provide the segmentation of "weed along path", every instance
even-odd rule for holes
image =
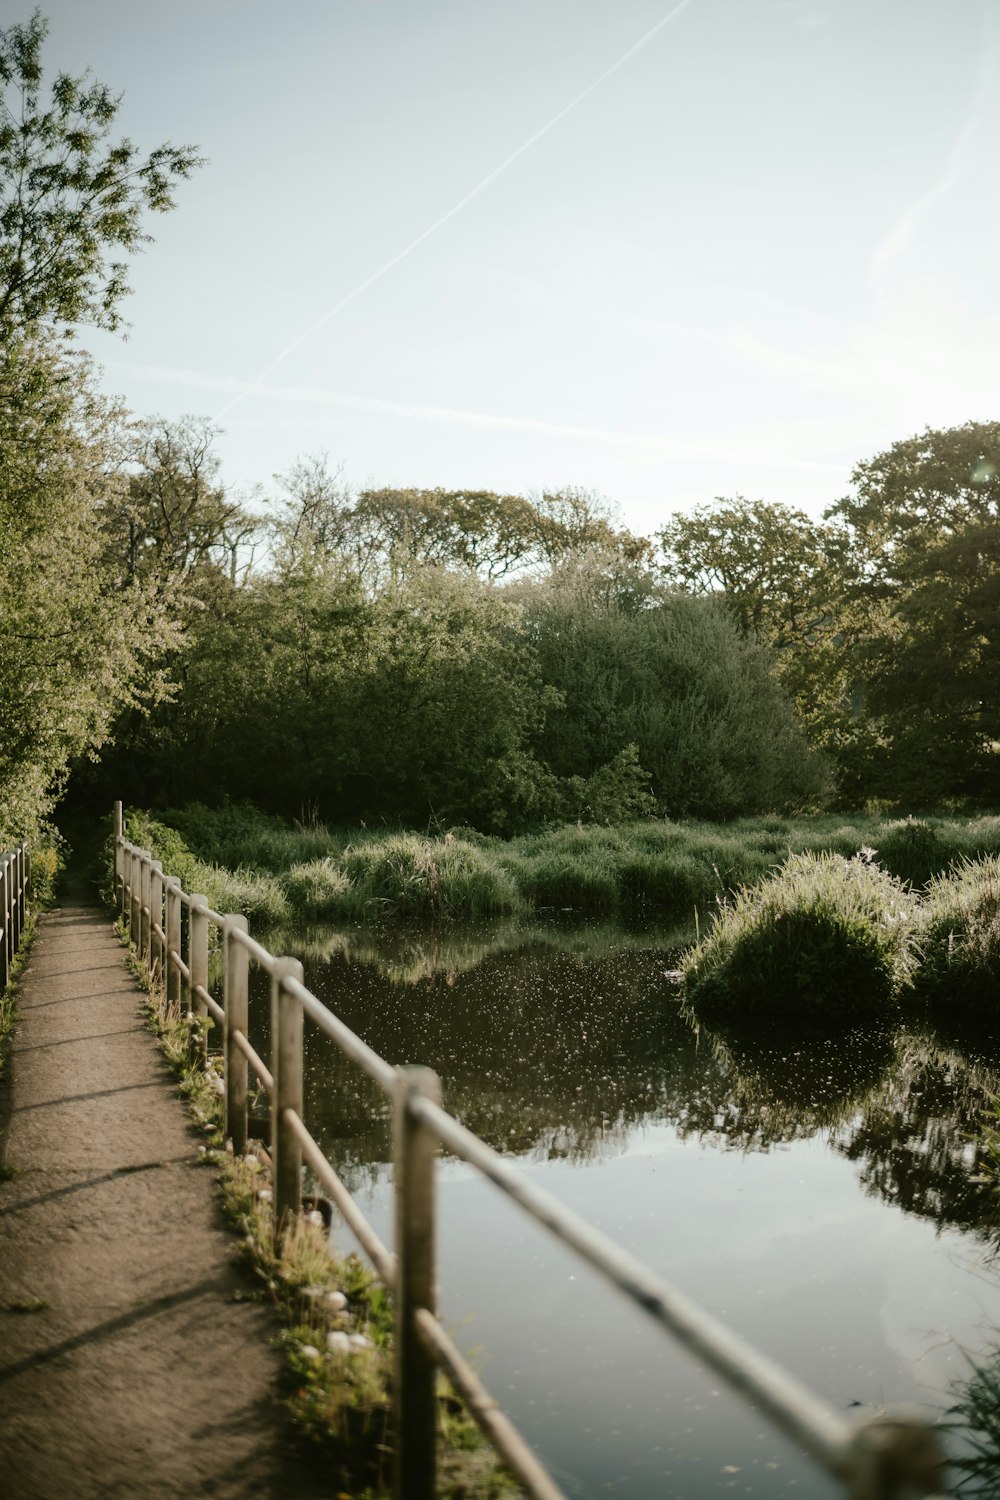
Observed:
[[[240,1300],[248,1286],[233,1264],[235,1240],[223,1227],[210,1172],[198,1166],[198,1144],[143,1015],[143,1002],[106,915],[73,899],[43,916],[20,989],[20,1018],[12,1047],[0,1206],[0,1493],[8,1500],[179,1497],[313,1497],[326,1492],[316,1469],[296,1453],[277,1397],[278,1355],[268,1344],[275,1327],[266,1308]]]

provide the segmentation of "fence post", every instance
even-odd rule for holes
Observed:
[[[179,1014],[181,977],[177,963],[180,953],[181,905],[179,880],[168,876],[165,880],[166,928],[166,951],[164,957],[165,981],[165,1001],[167,1013]]]
[[[190,1055],[204,1058],[208,1054],[207,1033],[202,1023],[209,1015],[205,1002],[196,993],[196,987],[208,988],[208,944],[209,938],[208,897],[202,894],[192,894],[189,899],[189,962],[190,974],[189,1007],[197,1023],[191,1025]]]
[[[3,898],[0,904],[0,913],[2,913],[2,932],[0,932],[0,990],[6,989],[9,979],[11,957],[10,946],[10,901],[9,897],[10,879],[10,861],[8,856],[0,856],[0,889]]]
[[[18,920],[19,904],[18,892],[19,884],[18,851],[16,849],[9,854],[9,872],[10,876],[7,920],[10,934],[9,947],[10,962],[12,963],[18,950],[20,937]]]
[[[150,951],[148,965],[151,979],[155,981],[162,978],[164,941],[163,936],[163,883],[162,866],[160,862],[154,860],[150,866]]]
[[[410,1114],[409,1099],[418,1094],[439,1103],[441,1098],[440,1080],[432,1070],[421,1067],[399,1068],[393,1106],[393,1123],[397,1281],[395,1305],[395,1412],[396,1444],[393,1493],[396,1500],[433,1500],[436,1486],[436,1365],[419,1339],[413,1315],[420,1306],[436,1312],[435,1162],[438,1149],[436,1138]]]
[[[121,911],[123,898],[124,878],[122,843],[124,830],[123,805],[120,800],[115,800],[113,807],[114,853],[114,894],[116,907]]]
[[[863,1419],[855,1430],[847,1479],[847,1493],[851,1500],[898,1500],[915,1495],[933,1497],[945,1494],[946,1456],[937,1433],[929,1426],[921,1412],[891,1408],[872,1417]]]
[[[241,914],[226,915],[223,929],[225,1038],[225,1134],[232,1139],[234,1155],[238,1157],[246,1153],[248,1129],[247,1115],[248,1061],[234,1041],[235,1031],[248,1035],[248,992],[249,952],[233,935],[236,931],[247,932],[249,924],[246,917]]]
[[[13,855],[14,877],[12,896],[12,947],[15,954],[20,947],[24,927],[23,906],[23,868],[24,846],[19,844]]]
[[[151,951],[150,943],[152,914],[151,907],[151,856],[144,850],[140,856],[140,915],[139,938],[139,956],[146,964],[148,969]]]
[[[303,1104],[302,1060],[303,1014],[299,1001],[285,992],[283,982],[286,978],[303,979],[302,963],[292,958],[278,958],[271,971],[272,1068],[274,1079],[274,1096],[272,1102],[272,1181],[274,1193],[274,1220],[276,1236],[280,1234],[287,1218],[298,1213],[301,1207],[301,1146],[284,1119],[285,1110],[292,1110],[301,1116]]]
[[[130,860],[130,897],[129,934],[130,942],[134,945],[138,945],[141,927],[140,911],[141,905],[141,873],[140,856],[138,850],[133,850]]]

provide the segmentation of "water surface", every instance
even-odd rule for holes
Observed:
[[[1000,1279],[992,1273],[991,1204],[970,1138],[985,1100],[997,1086],[996,1037],[947,1034],[912,1021],[836,1034],[723,1034],[696,1029],[682,1012],[672,980],[677,935],[551,925],[521,929],[508,925],[486,931],[449,930],[433,935],[283,934],[282,948],[304,958],[308,986],[390,1063],[425,1063],[441,1075],[447,1108],[536,1180],[849,1414],[905,1401],[933,1413],[950,1402],[949,1389],[1000,1324]],[[494,1394],[572,1496],[707,1497],[734,1493],[833,1495],[837,1489],[646,1319],[463,1164],[445,1161],[439,1174],[441,1315]],[[390,1122],[379,1090],[306,1027],[306,1119],[385,1242],[392,1242]],[[267,997],[259,987],[254,1012],[259,1041],[266,1047]],[[337,1248],[355,1248],[341,1226]]]

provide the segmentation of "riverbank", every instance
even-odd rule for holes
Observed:
[[[866,855],[898,879],[918,888],[961,861],[1000,854],[1000,815],[938,815],[901,819],[828,815],[743,819],[724,824],[648,820],[610,827],[576,824],[505,840],[458,827],[430,836],[403,830],[329,829],[321,825],[298,827],[245,806],[213,810],[194,805],[153,816],[137,809],[127,813],[127,837],[153,853],[190,890],[204,892],[216,909],[242,912],[261,925],[315,921],[474,919],[523,915],[551,909],[614,917],[646,915],[673,922],[705,918],[737,889],[758,884],[794,854]]]

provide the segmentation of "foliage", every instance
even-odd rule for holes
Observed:
[[[948,873],[930,881],[921,913],[919,936],[923,959],[919,977],[920,988],[946,1005],[971,1002],[993,1010],[1000,1008],[1000,856],[993,855],[975,861],[965,860]]]
[[[109,549],[116,565],[127,579],[155,575],[171,588],[205,586],[206,578],[221,576],[234,585],[244,569],[261,526],[243,503],[229,496],[220,480],[220,461],[212,446],[219,431],[209,421],[189,416],[174,422],[154,417],[134,424],[128,437],[128,486],[116,497],[117,503],[105,507],[103,518]]]
[[[740,889],[731,905],[720,907],[709,934],[681,960],[686,996],[699,1014],[797,1013],[839,1023],[892,1004],[912,982],[916,961],[913,941],[917,904],[903,886],[869,860],[830,855],[792,855],[782,869],[758,887]]]
[[[389,915],[423,920],[458,915],[475,918],[516,913],[522,904],[515,882],[501,864],[486,851],[449,835],[434,841],[403,834],[348,847],[343,856],[343,867],[354,888],[356,904],[370,916]]]
[[[536,756],[556,777],[589,777],[633,746],[649,780],[660,813],[717,817],[809,804],[823,795],[825,772],[794,723],[791,709],[773,680],[765,651],[742,636],[714,602],[666,592],[646,571],[593,552],[566,564],[548,579],[521,589],[526,627],[535,645],[544,682],[559,695],[532,742]]]
[[[28,22],[0,32],[0,340],[44,322],[61,326],[87,321],[112,330],[120,325],[118,305],[128,291],[125,263],[108,257],[137,250],[149,237],[142,229],[144,212],[171,210],[175,182],[188,176],[201,163],[193,148],[162,145],[145,157],[127,137],[115,142],[109,138],[122,98],[86,74],[75,77],[62,73],[53,80],[50,100],[43,99],[41,49],[49,26],[37,9]]]
[[[960,1439],[960,1450],[950,1454],[950,1463],[961,1475],[956,1492],[983,1495],[995,1494],[1000,1467],[1000,1346],[993,1346],[975,1358],[966,1355],[971,1371],[967,1379],[954,1385],[951,1392],[958,1398],[948,1412],[947,1429]]]
[[[132,754],[115,767],[115,780],[131,801],[143,801],[152,787],[167,803],[185,794],[216,802],[223,795],[294,816],[307,801],[321,816],[355,820],[373,817],[415,823],[469,821],[501,828],[524,818],[538,800],[543,771],[522,753],[522,745],[547,703],[514,602],[473,578],[424,568],[374,597],[367,597],[358,578],[335,564],[324,564],[233,591],[208,611],[182,663],[184,689],[177,703],[136,734]]]
[[[211,810],[197,804],[164,813],[157,823],[144,814],[129,813],[130,836],[151,848],[175,872],[201,884],[232,878],[221,867],[241,867],[252,890],[257,877],[270,877],[264,914],[282,901],[299,919],[341,921],[365,917],[464,918],[522,912],[528,907],[567,908],[607,914],[643,911],[690,922],[696,909],[705,915],[739,888],[766,881],[793,853],[874,859],[898,879],[915,881],[932,855],[935,874],[959,861],[1000,855],[1000,817],[899,822],[863,817],[847,823],[830,817],[744,819],[725,824],[648,818],[612,826],[578,822],[504,840],[459,826],[434,837],[402,832],[294,826],[244,805]],[[909,830],[916,825],[916,854]]]
[[[853,471],[854,490],[829,512],[849,528],[851,565],[844,603],[878,624],[856,643],[854,667],[865,693],[865,715],[882,730],[877,753],[861,765],[855,779],[868,795],[904,795],[926,803],[961,792],[994,799],[1000,789],[997,748],[1000,738],[1000,716],[995,689],[1000,664],[1000,422],[969,423],[899,441]]]
[[[299,459],[286,474],[275,477],[284,494],[277,507],[274,525],[278,556],[283,566],[336,559],[349,567],[371,591],[401,582],[414,568],[437,567],[476,575],[490,583],[542,569],[584,547],[600,546],[637,560],[647,554],[650,544],[617,526],[609,509],[597,496],[572,488],[532,498],[481,490],[405,489],[392,488],[366,489],[352,496],[337,472],[330,472],[325,454]]]
[[[122,479],[113,471],[119,413],[96,395],[87,361],[48,342],[12,338],[0,343],[0,632],[0,843],[33,834],[63,785],[72,758],[92,754],[110,736],[117,716],[124,708],[144,706],[163,694],[165,684],[155,667],[161,651],[178,639],[168,605],[152,586],[125,577],[106,567],[100,517],[120,492]]]
[[[289,919],[291,908],[281,882],[277,877],[241,866],[229,869],[205,863],[194,855],[180,835],[173,829],[141,812],[128,812],[126,823],[126,838],[137,847],[148,850],[163,865],[164,873],[179,879],[185,892],[204,895],[210,907],[222,914],[242,914],[265,925],[273,925]]]

